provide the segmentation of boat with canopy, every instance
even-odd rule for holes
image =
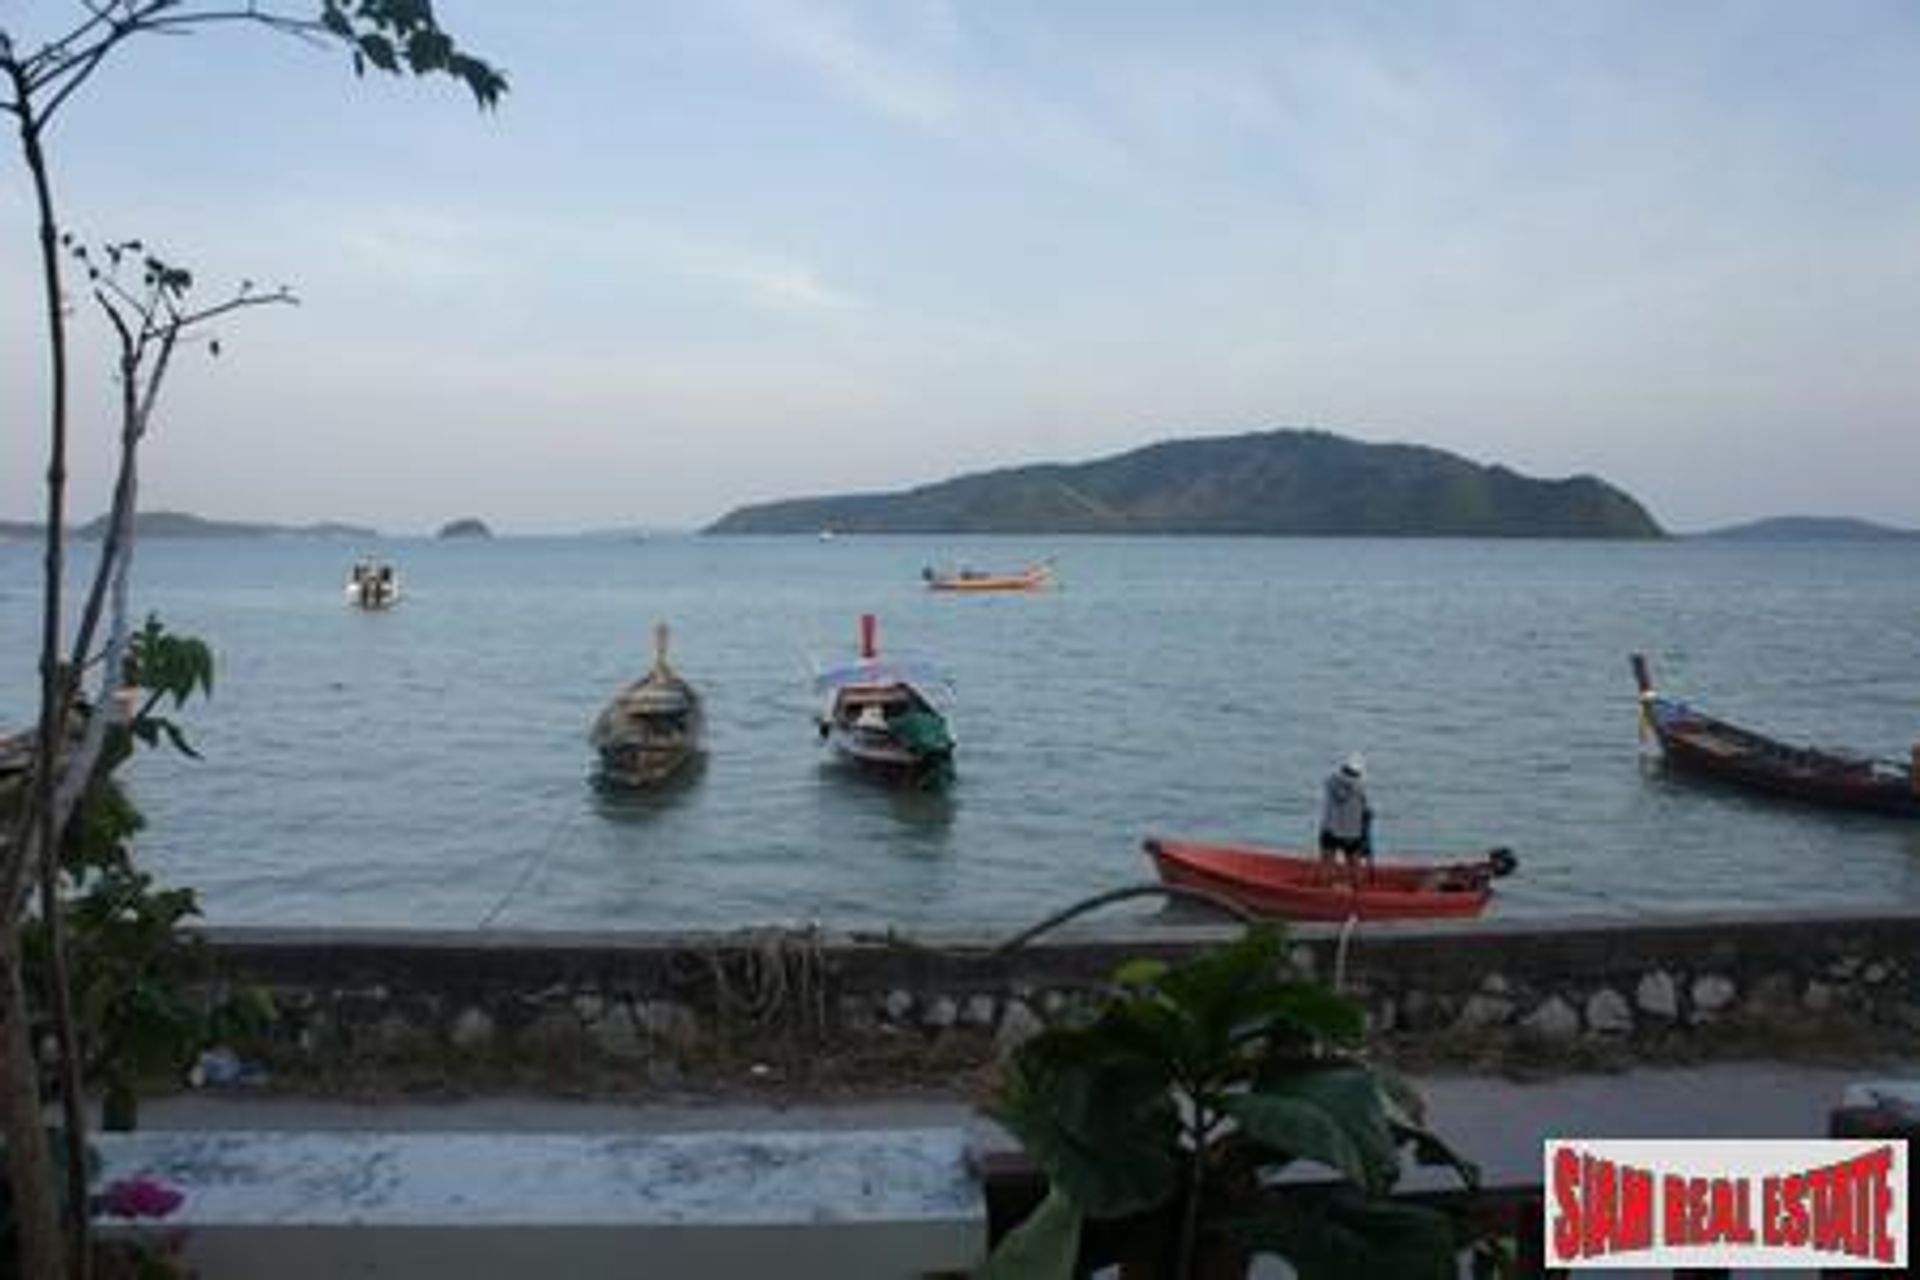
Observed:
[[[813,689],[824,701],[815,719],[818,735],[839,758],[886,780],[935,787],[952,780],[955,743],[946,720],[929,695],[932,689],[951,687],[938,666],[921,659],[881,657],[877,652],[875,615],[867,614],[860,617],[860,646],[858,658],[817,671]]]

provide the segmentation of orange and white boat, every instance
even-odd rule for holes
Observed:
[[[1042,562],[1013,573],[993,573],[966,567],[945,573],[930,567],[923,569],[922,576],[930,590],[949,592],[997,592],[1042,590],[1052,584],[1053,574],[1050,562]]]
[[[1492,896],[1491,881],[1511,873],[1517,864],[1510,850],[1497,847],[1478,860],[1443,863],[1388,863],[1350,868],[1305,852],[1149,838],[1143,844],[1164,883],[1201,890],[1223,897],[1260,916],[1299,921],[1325,921],[1462,918],[1479,916]]]

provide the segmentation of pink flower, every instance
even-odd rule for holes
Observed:
[[[151,1178],[140,1177],[114,1181],[97,1198],[98,1209],[111,1216],[129,1218],[164,1218],[177,1209],[184,1199],[183,1193]]]

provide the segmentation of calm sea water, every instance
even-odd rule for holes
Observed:
[[[842,539],[501,540],[489,543],[153,542],[140,548],[139,605],[212,642],[221,660],[215,698],[189,711],[203,762],[142,758],[132,778],[152,823],[142,848],[164,877],[198,887],[212,921],[663,928],[805,921],[931,929],[1021,924],[1084,894],[1151,876],[1138,842],[1150,831],[1300,845],[1314,837],[1319,780],[1348,749],[1367,751],[1381,849],[1465,853],[1507,843],[1522,859],[1494,909],[1511,916],[1920,903],[1920,824],[1822,813],[1665,778],[1640,758],[1626,653],[1646,649],[1665,688],[1756,728],[1903,757],[1920,729],[1920,546],[1179,539]],[[938,658],[952,674],[960,782],[945,798],[885,791],[823,760],[812,729],[811,662],[850,653],[860,612],[879,614],[883,648]],[[645,670],[654,619],[674,624],[676,664],[708,694],[711,762],[694,783],[655,802],[614,804],[588,786],[587,725],[615,686]],[[29,720],[38,568],[33,547],[0,546],[0,718]],[[917,582],[928,562],[1012,566],[1053,554],[1064,589],[1039,596],[936,597]],[[339,583],[358,552],[380,552],[400,566],[409,595],[397,611],[369,616],[343,606]]]

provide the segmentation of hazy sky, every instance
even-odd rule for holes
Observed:
[[[1920,7],[1904,0],[1273,4],[949,0],[525,3],[437,0],[443,22],[510,72],[512,94],[484,118],[455,84],[355,80],[338,53],[237,31],[126,47],[70,109],[51,142],[69,226],[93,237],[147,236],[215,284],[288,281],[304,305],[233,319],[217,361],[197,352],[178,368],[147,462],[146,504],[235,518],[356,520],[404,533],[473,513],[510,532],[705,522],[748,500],[913,484],[984,466],[1097,456],[1160,438],[1294,425],[1435,445],[1539,475],[1594,472],[1625,486],[1678,529],[1785,511],[1850,513],[1920,526]],[[42,400],[37,297],[23,172],[9,149],[0,191],[0,516],[38,513]],[[103,347],[83,353],[77,509],[99,510],[110,449]],[[0,26],[46,30],[78,9],[59,0],[0,0]]]

